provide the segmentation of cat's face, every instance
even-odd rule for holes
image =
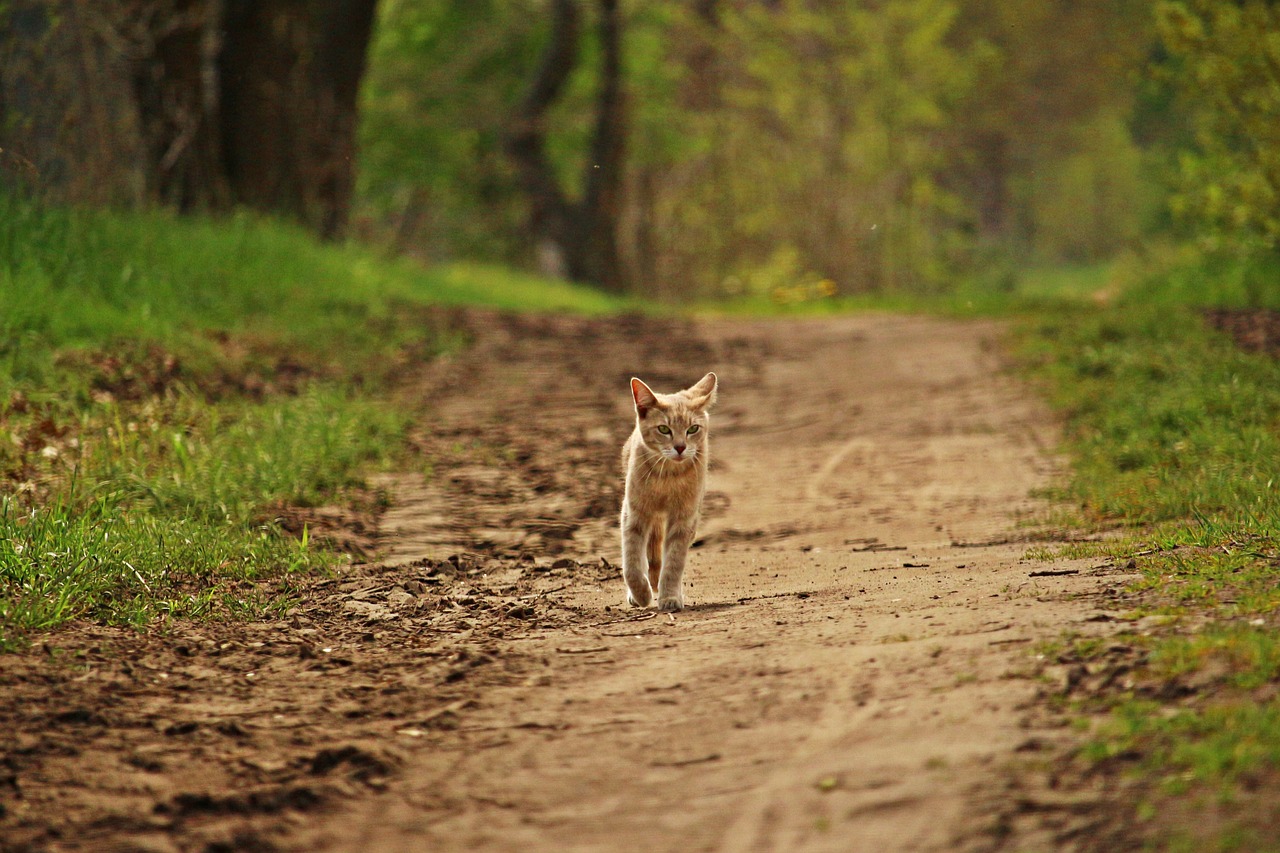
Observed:
[[[708,410],[715,400],[717,379],[714,373],[710,373],[691,388],[674,394],[655,394],[640,379],[632,379],[632,391],[636,409],[638,426],[645,445],[660,454],[664,460],[678,464],[692,463],[705,453],[709,423]]]
[[[705,412],[698,412],[685,407],[672,407],[665,410],[653,409],[640,419],[641,432],[646,445],[657,451],[668,461],[682,463],[694,461],[703,450],[707,434],[708,418]]]

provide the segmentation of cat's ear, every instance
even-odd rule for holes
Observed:
[[[638,416],[643,419],[650,410],[659,406],[656,396],[644,382],[637,378],[632,378],[630,381],[632,394]]]
[[[705,409],[714,404],[716,399],[717,377],[714,372],[710,372],[697,383],[685,392],[690,399],[690,406],[696,409]]]

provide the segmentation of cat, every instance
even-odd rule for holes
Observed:
[[[635,429],[621,451],[625,483],[621,513],[622,571],[630,606],[649,607],[656,591],[658,611],[672,612],[684,609],[682,578],[688,549],[694,538],[704,495],[709,457],[708,448],[709,408],[715,403],[717,388],[716,373],[709,373],[693,386],[674,394],[657,394],[637,377],[630,382],[636,415]]]

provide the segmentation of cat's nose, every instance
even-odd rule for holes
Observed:
[[[674,449],[677,455],[682,454],[686,448],[686,445],[674,445]]]

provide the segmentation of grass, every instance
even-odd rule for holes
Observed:
[[[1274,429],[1280,421],[1279,367],[1272,359],[1244,354],[1222,336],[1209,333],[1196,313],[1180,308],[1141,303],[1108,310],[1079,311],[1042,319],[1032,332],[1034,350],[1053,402],[1068,414],[1077,473],[1068,494],[1098,519],[1113,519],[1136,525],[1193,518],[1196,540],[1215,541],[1230,532],[1275,530],[1280,519],[1280,498],[1273,486],[1280,481],[1280,438]]]
[[[1028,319],[1020,336],[1020,352],[1053,403],[1065,414],[1073,473],[1057,496],[1077,507],[1077,524],[1123,531],[1108,541],[1071,547],[1133,561],[1142,577],[1131,587],[1138,603],[1135,612],[1175,615],[1166,627],[1133,634],[1125,639],[1146,652],[1126,688],[1114,688],[1106,699],[1111,711],[1083,755],[1090,762],[1128,768],[1144,795],[1133,807],[1149,843],[1163,849],[1277,849],[1271,811],[1257,806],[1280,791],[1280,491],[1280,362],[1267,356],[1246,354],[1203,321],[1202,307],[1276,306],[1280,301],[1275,259],[1215,259],[1174,266],[1128,289],[1106,308],[1079,302]]]
[[[441,331],[416,309],[435,304],[466,304],[534,311],[570,310],[587,313],[615,312],[627,304],[589,289],[490,266],[463,264],[428,270],[409,260],[390,260],[355,246],[318,245],[306,233],[283,224],[246,215],[224,220],[177,219],[162,213],[79,211],[46,208],[0,194],[0,291],[6,308],[0,318],[0,394],[18,383],[64,385],[53,363],[69,351],[125,343],[128,353],[146,352],[144,344],[180,352],[194,373],[212,370],[236,356],[250,364],[286,352],[322,369],[358,378],[407,346],[438,339]],[[222,336],[231,336],[239,350],[227,347]]]
[[[460,341],[431,306],[469,304],[530,310],[616,311],[626,304],[582,288],[476,264],[428,270],[408,261],[390,261],[359,247],[322,245],[290,226],[247,216],[221,221],[178,219],[162,213],[126,213],[49,208],[0,193],[0,549],[0,649],[19,647],[34,634],[82,617],[113,624],[147,625],[163,619],[260,614],[285,603],[292,573],[325,569],[338,558],[309,540],[287,538],[273,520],[272,507],[342,502],[360,495],[368,469],[393,463],[401,449],[408,414],[387,402],[387,390],[406,366],[458,346]]]

